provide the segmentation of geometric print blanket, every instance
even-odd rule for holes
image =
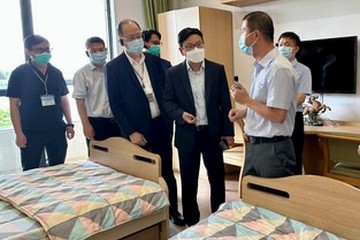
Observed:
[[[28,217],[16,209],[10,204],[0,200],[0,239],[13,240],[31,240],[29,239],[36,240],[49,240],[45,231],[38,222]]]
[[[69,239],[84,239],[99,232],[107,230],[127,222],[135,218],[140,218],[160,210],[169,205],[166,193],[157,183],[121,173],[109,168],[89,161],[73,164],[66,164],[30,170],[20,174],[0,175],[0,199],[8,203],[39,223],[45,231],[50,239],[58,240]]]
[[[191,240],[189,239],[198,240],[204,239],[229,240],[233,239],[244,240],[301,240],[337,240],[342,239],[330,233],[314,227],[309,226],[299,221],[294,220],[263,208],[253,206],[244,202],[240,199],[222,204],[219,210],[197,224],[179,233],[170,240]]]

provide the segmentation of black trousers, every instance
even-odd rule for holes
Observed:
[[[204,164],[207,170],[208,178],[210,185],[210,193],[211,211],[214,212],[218,209],[219,205],[225,202],[225,172],[222,151],[218,145],[211,142],[209,133],[207,128],[206,128],[196,132],[195,141],[195,146],[193,152],[186,152],[179,150],[180,171],[182,186],[182,201],[184,218],[188,226],[196,224],[200,218],[200,213],[197,201],[198,183],[200,164],[201,159],[200,156],[202,153]]]
[[[291,135],[291,140],[292,140],[295,152],[295,158],[296,162],[295,169],[295,174],[302,174],[303,163],[302,160],[302,155],[304,143],[304,123],[303,116],[302,112],[296,112],[295,119],[295,124],[292,136]]]
[[[173,170],[172,153],[172,148],[170,132],[167,128],[161,117],[158,117],[152,120],[152,126],[151,133],[147,140],[147,144],[143,148],[147,150],[160,155],[161,159],[162,172],[162,176],[166,182],[167,186],[168,186],[170,207],[169,211],[172,212],[177,211],[178,207],[177,185]],[[146,171],[146,169],[143,170]]]
[[[121,131],[118,125],[114,119],[112,118],[100,118],[88,117],[89,121],[93,128],[95,132],[95,134],[94,139],[99,141],[104,140],[110,137],[122,136],[121,135]],[[86,138],[86,141],[88,149],[88,156],[90,156],[90,151],[89,146],[90,140]]]
[[[243,176],[252,175],[256,176],[273,178],[276,177],[283,177],[287,176],[294,175],[295,165],[295,157],[294,150],[292,142],[290,138],[286,138],[286,139],[278,142],[258,143],[248,143],[246,151],[245,162]]]
[[[66,155],[67,149],[67,142],[65,134],[65,128],[59,128],[59,129],[48,131],[24,131],[24,133],[27,138],[27,148],[21,148],[21,158],[22,166],[24,171],[40,167],[40,163],[41,157],[45,148],[47,154],[48,160],[49,165],[52,166],[64,163]]]

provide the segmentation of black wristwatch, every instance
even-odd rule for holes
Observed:
[[[66,124],[66,127],[70,127],[74,128],[74,124]]]

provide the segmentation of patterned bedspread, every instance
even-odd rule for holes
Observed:
[[[255,207],[240,200],[224,203],[219,209],[219,210],[197,224],[183,231],[171,238],[171,240],[180,239],[192,239],[197,240],[204,239],[231,240],[229,239],[248,240],[270,240],[274,239],[289,240],[297,239],[308,240],[336,240],[341,239],[332,234],[316,228],[307,225],[301,222],[288,218],[276,213],[263,208]]]
[[[55,166],[53,167],[30,170],[19,175],[0,175],[0,198],[4,201],[0,202],[0,238],[11,238],[27,231],[29,235],[22,236],[21,239],[44,239],[44,229],[50,239],[83,239],[94,234],[114,227],[136,218],[140,218],[149,214],[163,209],[168,203],[166,192],[156,183],[120,173],[114,170],[89,161],[81,163]],[[28,218],[23,215],[17,209],[26,214]],[[31,238],[32,232],[37,237]]]
[[[24,214],[19,211],[10,204],[5,202],[0,201],[0,239],[16,240],[23,239],[30,239],[43,240],[48,239],[47,235],[45,231],[38,222],[28,217]]]

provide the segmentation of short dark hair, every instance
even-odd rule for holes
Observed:
[[[28,36],[24,38],[24,45],[25,49],[32,50],[32,46],[35,45],[39,44],[43,42],[47,42],[49,41],[45,38],[39,35],[28,35]]]
[[[248,27],[251,31],[258,30],[263,33],[268,40],[272,42],[274,41],[274,27],[273,22],[271,18],[267,13],[260,11],[257,11],[249,13],[243,17],[243,21],[247,20],[247,25]]]
[[[289,32],[285,32],[280,35],[278,39],[279,42],[281,38],[287,38],[291,39],[295,41],[296,46],[300,46],[301,42],[300,38],[296,33],[288,31]]]
[[[99,43],[104,45],[105,47],[105,43],[103,39],[99,37],[95,36],[93,37],[91,37],[86,40],[85,45],[86,49],[89,49],[91,44],[95,43]]]
[[[154,33],[161,41],[161,36],[160,32],[154,29],[147,29],[142,32],[142,37],[146,43],[147,42],[151,39],[151,37]]]
[[[201,37],[202,41],[204,41],[202,32],[198,29],[196,28],[192,28],[188,27],[183,29],[178,33],[178,43],[181,48],[182,46],[184,41],[192,35],[195,34],[199,35]]]

